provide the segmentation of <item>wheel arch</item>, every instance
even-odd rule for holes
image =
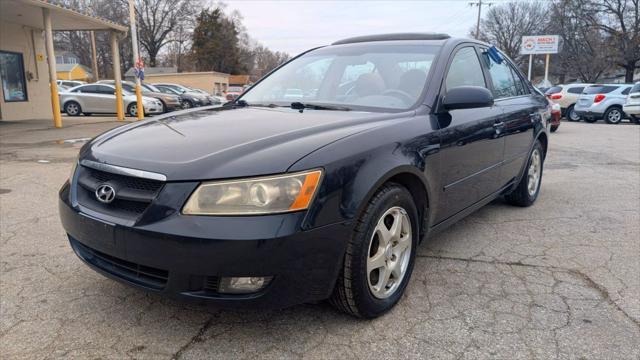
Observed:
[[[355,217],[360,216],[373,196],[386,184],[391,183],[395,183],[407,188],[411,195],[418,211],[418,215],[420,240],[422,240],[428,226],[429,202],[430,200],[428,182],[417,167],[410,165],[402,165],[389,170],[384,174],[371,186],[365,196],[358,201],[359,203],[354,215]]]

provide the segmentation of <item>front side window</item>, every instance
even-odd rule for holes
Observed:
[[[460,86],[475,86],[486,87],[486,85],[481,66],[475,50],[473,47],[465,47],[456,52],[449,68],[446,79],[446,88],[449,89]]]
[[[489,72],[493,85],[493,94],[496,99],[518,96],[519,95],[519,91],[511,69],[506,60],[503,60],[500,64],[492,60],[486,53],[482,55],[489,70]]]
[[[398,44],[373,44],[369,43],[327,47],[315,50],[291,61],[245,92],[241,99],[251,105],[289,106],[294,102],[322,105],[335,105],[343,108],[366,109],[370,111],[401,110],[409,109],[417,103],[425,87],[433,61],[439,50],[439,46]]]
[[[22,54],[10,52],[0,51],[0,76],[2,83],[3,96],[5,102],[17,102],[28,101],[24,67]]]

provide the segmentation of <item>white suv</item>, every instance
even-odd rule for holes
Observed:
[[[573,84],[559,85],[550,88],[544,93],[550,101],[560,105],[562,115],[571,121],[579,121],[580,117],[574,112],[574,107],[580,95],[586,89],[584,88],[593,84],[578,83]]]
[[[623,107],[623,111],[628,115],[637,123],[640,124],[640,82],[637,82],[630,91],[628,95],[625,103]]]

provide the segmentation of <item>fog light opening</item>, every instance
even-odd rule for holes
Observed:
[[[266,277],[223,277],[220,281],[218,292],[230,294],[245,294],[258,292],[263,289],[269,284],[273,277],[271,275]]]

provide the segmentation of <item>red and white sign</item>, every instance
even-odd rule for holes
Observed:
[[[535,36],[523,36],[521,46],[521,54],[553,54],[558,53],[559,37],[558,35],[539,35]]]

